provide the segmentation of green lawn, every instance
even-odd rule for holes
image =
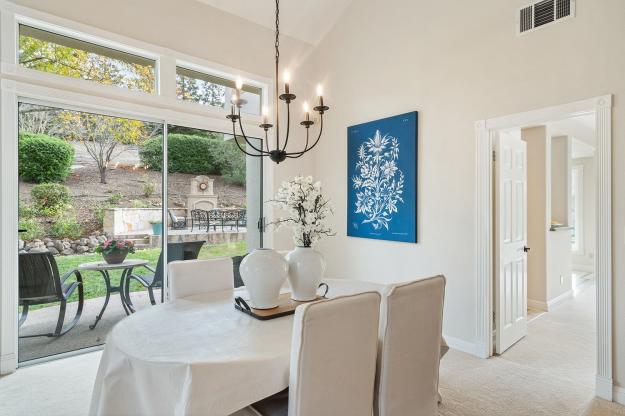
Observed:
[[[233,243],[227,244],[209,245],[205,244],[202,248],[198,257],[199,259],[203,259],[221,257],[229,257],[246,254],[247,250],[247,245],[245,241]],[[85,300],[105,296],[106,292],[106,288],[103,277],[99,272],[89,271],[81,272],[84,283]],[[55,257],[59,270],[61,275],[76,268],[83,263],[102,261],[102,255],[93,253],[95,254],[90,254],[66,256],[59,256]],[[127,259],[141,259],[148,260],[151,267],[155,269],[161,250],[160,248],[153,249],[137,250],[136,253],[128,255]],[[115,270],[110,272],[111,280],[111,285],[118,286],[121,275],[121,270]],[[131,282],[131,291],[136,291],[145,290],[144,287],[135,281]],[[150,274],[150,271],[144,268],[138,268],[133,271],[136,274]],[[30,310],[51,306],[52,304],[32,306]],[[77,290],[69,300],[73,301],[77,300]],[[71,276],[68,282],[74,278]]]

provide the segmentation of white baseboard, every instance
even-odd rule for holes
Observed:
[[[0,375],[4,375],[12,373],[17,369],[17,358],[16,354],[13,353],[0,356]]]
[[[473,343],[443,334],[445,340],[450,348],[464,352],[478,357],[482,358],[478,348],[477,344]]]
[[[528,307],[539,310],[548,312],[548,311],[553,309],[557,304],[567,299],[573,295],[573,291],[572,289],[546,302],[532,299],[528,298],[527,303]]]
[[[612,381],[613,380],[598,376],[595,379],[595,392],[596,396],[601,398],[605,400],[612,401],[613,391]]]
[[[622,405],[625,405],[625,388],[615,385],[613,387],[613,395],[612,400]]]
[[[547,310],[549,311],[559,303],[569,298],[573,295],[573,291],[572,289],[552,299],[547,302]]]
[[[527,303],[528,307],[539,310],[544,311],[548,311],[548,305],[545,301],[540,301],[527,298]]]

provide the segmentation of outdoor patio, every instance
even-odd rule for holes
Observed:
[[[119,294],[112,294],[106,310],[102,318],[93,330],[88,327],[93,323],[103,304],[104,297],[85,300],[82,315],[76,326],[63,336],[56,338],[45,337],[19,338],[19,361],[21,362],[98,345],[105,343],[107,335],[114,325],[126,316],[120,301]],[[28,314],[28,318],[20,329],[19,336],[51,332],[55,326],[59,311],[59,306],[57,305],[32,311]],[[148,296],[147,291],[131,292],[132,302],[138,310],[151,307]],[[74,315],[77,307],[77,302],[68,303],[65,322],[69,323]],[[155,298],[160,300],[160,290],[155,290]]]

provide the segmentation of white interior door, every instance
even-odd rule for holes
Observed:
[[[495,350],[499,355],[527,334],[527,180],[527,157],[526,144],[521,138],[521,134],[519,130],[510,132],[500,132],[495,143],[496,158],[495,167],[495,211],[496,215],[495,234]]]

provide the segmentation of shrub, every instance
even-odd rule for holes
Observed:
[[[123,198],[123,195],[119,192],[115,192],[117,193],[112,194],[107,200],[108,203],[113,205],[117,205]]]
[[[55,183],[45,183],[36,185],[32,188],[31,193],[36,209],[44,216],[58,216],[71,202],[72,198],[68,188],[63,185]]]
[[[149,182],[145,183],[144,183],[142,187],[143,195],[147,198],[151,196],[154,192],[155,190],[155,186],[153,183]]]
[[[104,211],[107,209],[111,208],[115,208],[115,206],[108,203],[98,203],[93,206],[93,212],[100,229],[102,229],[104,224]]]
[[[244,186],[246,182],[246,156],[237,147],[235,143],[230,141],[220,143],[220,148],[217,157],[218,164],[221,174],[225,180],[231,183]]]
[[[221,174],[220,170],[217,164],[216,156],[219,151],[219,147],[222,140],[214,136],[204,136],[190,135],[170,134],[168,142],[169,166],[169,172],[187,173],[196,174]],[[143,164],[153,170],[162,171],[162,137],[154,137],[146,142],[140,150],[140,157]]]
[[[150,208],[154,206],[148,201],[138,200],[137,200],[132,200],[131,203],[131,207],[134,208]]]
[[[19,201],[19,203],[18,214],[19,218],[24,220],[33,218],[37,216],[37,211],[35,207],[31,204],[21,201]]]
[[[54,221],[50,227],[50,231],[53,237],[61,239],[64,238],[75,239],[81,237],[82,233],[82,228],[74,216],[63,216]]]
[[[25,133],[20,133],[19,138],[19,175],[23,180],[37,183],[50,182],[61,182],[65,180],[70,172],[70,168],[74,158],[74,149],[70,144],[61,139],[45,135]]]
[[[19,228],[27,231],[19,234],[19,238],[25,241],[30,241],[36,239],[42,239],[45,235],[45,231],[41,224],[34,218],[21,218],[19,222]]]

